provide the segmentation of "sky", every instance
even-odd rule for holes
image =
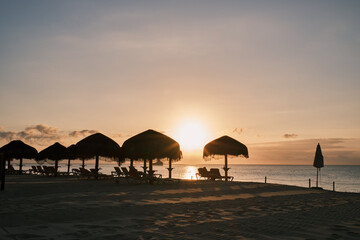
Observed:
[[[322,145],[326,164],[360,164],[360,7],[360,2],[347,0],[289,1],[281,0],[221,1],[50,1],[0,0],[0,146],[18,138],[40,150],[58,141],[67,146],[95,132],[101,132],[112,138],[121,145],[127,138],[148,129],[160,131],[180,142],[185,157],[180,163],[202,163],[202,148],[205,143],[223,135],[229,135],[248,146],[250,159],[235,158],[232,163],[259,164],[312,164],[317,142]]]

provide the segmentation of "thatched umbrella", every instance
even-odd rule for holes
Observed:
[[[12,159],[20,159],[19,168],[20,172],[22,171],[23,159],[23,158],[28,159],[34,159],[38,153],[36,149],[30,146],[19,140],[15,140],[5,145],[1,148],[1,151],[4,155],[4,159],[8,161],[8,168]]]
[[[225,165],[223,169],[224,169],[225,173],[226,181],[228,181],[228,170],[231,168],[228,168],[228,156],[243,156],[248,159],[248,150],[246,146],[238,141],[228,136],[223,136],[219,138],[212,141],[205,145],[203,152],[203,158],[206,159],[210,159],[216,155],[221,155],[225,156]]]
[[[67,148],[68,150],[68,163],[67,172],[70,173],[70,161],[78,158],[76,148],[76,146],[77,145],[73,144],[71,145]],[[84,162],[83,160],[83,164],[84,166]]]
[[[131,161],[136,160],[144,160],[144,173],[146,170],[146,161],[149,160],[149,172],[151,177],[153,173],[152,162],[155,159],[160,159],[169,158],[169,178],[171,178],[171,172],[173,169],[171,164],[173,160],[180,160],[182,157],[182,153],[179,145],[176,141],[169,137],[161,133],[157,132],[153,130],[147,130],[128,139],[123,143],[122,148],[122,157],[130,159]]]
[[[320,168],[324,167],[324,160],[321,149],[319,142],[316,149],[316,151],[314,159],[313,166],[317,168],[317,173],[316,186],[318,189],[318,176],[320,169]]]
[[[39,152],[38,156],[35,158],[38,160],[46,160],[46,159],[50,160],[55,161],[55,167],[57,173],[58,167],[58,162],[59,160],[68,159],[69,155],[69,153],[68,149],[64,146],[57,142],[56,143],[50,146]]]
[[[116,158],[120,156],[121,148],[115,141],[108,137],[100,133],[96,133],[83,139],[76,144],[76,148],[77,154],[80,159],[85,159],[96,158],[95,169],[97,173],[99,169],[99,156],[110,158]]]

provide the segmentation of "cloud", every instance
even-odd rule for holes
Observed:
[[[79,131],[73,131],[68,134],[70,135],[68,136],[77,138],[80,137],[85,137],[99,132],[96,130],[81,130]]]
[[[284,133],[283,138],[297,138],[298,136],[299,135],[295,134],[291,133],[293,134],[285,134]]]
[[[290,140],[278,142],[274,142],[253,144],[248,144],[250,158],[246,161],[242,160],[241,163],[254,164],[281,164],[290,165],[295,164],[308,165],[312,165],[314,158],[317,144],[320,143],[325,160],[325,165],[337,164],[352,165],[356,165],[360,164],[360,151],[358,147],[360,143],[360,139],[340,138],[330,138],[328,139],[316,139]]]
[[[231,132],[236,133],[240,135],[243,131],[243,129],[241,128],[236,128]]]

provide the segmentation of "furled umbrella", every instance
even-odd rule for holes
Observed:
[[[155,159],[162,159],[169,158],[169,178],[171,178],[172,166],[172,161],[176,161],[182,159],[182,153],[180,149],[180,145],[176,141],[169,137],[163,134],[156,131],[150,129],[134,136],[128,139],[123,143],[122,148],[122,157],[132,160],[144,160],[144,171],[146,171],[146,161],[149,160],[149,173],[151,177],[153,174],[152,161]]]
[[[100,133],[96,133],[83,139],[76,144],[76,148],[77,154],[80,159],[90,159],[95,157],[96,160],[95,165],[95,171],[98,172],[99,168],[99,158],[100,156],[113,159],[119,157],[121,149],[119,145],[115,141],[108,137]]]
[[[1,151],[4,155],[4,159],[9,162],[8,163],[8,168],[12,159],[19,159],[20,161],[19,166],[20,174],[22,171],[23,159],[34,159],[38,153],[36,149],[26,144],[20,140],[15,140],[5,145],[1,148]]]
[[[316,184],[316,188],[318,188],[318,177],[320,169],[320,168],[324,167],[324,160],[321,149],[319,142],[316,149],[316,151],[314,159],[313,166],[317,168],[317,175]]]
[[[226,181],[228,181],[228,170],[231,168],[228,168],[228,156],[242,156],[246,158],[248,158],[248,150],[246,146],[240,142],[228,136],[223,136],[219,138],[212,141],[205,145],[204,149],[203,150],[203,157],[205,160],[209,160],[217,155],[220,155],[225,156],[225,167],[224,165],[225,177]]]
[[[55,162],[55,167],[56,171],[55,176],[57,176],[58,166],[58,162],[61,160],[68,159],[69,155],[69,153],[68,149],[64,146],[57,142],[52,145],[39,152],[38,156],[35,158],[38,160],[50,160]]]

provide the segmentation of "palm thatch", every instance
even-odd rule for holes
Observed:
[[[30,146],[19,140],[15,140],[3,146],[0,150],[4,155],[4,159],[8,161],[8,166],[10,165],[10,161],[13,159],[19,159],[20,161],[19,166],[19,170],[22,171],[22,159],[32,159],[36,158],[37,154],[38,153],[36,149]]]
[[[123,143],[122,148],[122,157],[132,160],[144,160],[144,170],[146,170],[146,160],[149,160],[149,164],[150,174],[152,174],[152,160],[156,159],[160,159],[169,158],[169,178],[171,178],[171,173],[172,169],[171,165],[171,161],[174,160],[176,161],[182,159],[182,153],[180,149],[180,145],[176,141],[169,137],[163,134],[153,130],[149,129],[128,139]]]
[[[87,159],[96,158],[95,169],[98,173],[99,159],[100,156],[108,158],[116,158],[120,157],[120,153],[121,149],[119,145],[115,141],[108,137],[100,133],[96,133],[89,136],[79,141],[76,145],[77,156],[81,159]]]
[[[225,180],[228,181],[228,170],[231,168],[228,168],[228,156],[243,156],[247,159],[249,157],[248,152],[248,150],[246,146],[238,141],[228,136],[223,136],[219,138],[212,141],[205,145],[203,152],[203,157],[205,160],[209,160],[217,155],[221,155],[225,156],[225,165],[223,169],[224,169],[225,173]]]
[[[222,155],[239,156],[243,156],[248,159],[248,150],[246,146],[240,142],[228,136],[223,136],[219,138],[212,141],[205,145],[203,152],[203,155],[204,159],[209,160],[214,156],[217,155]]]
[[[48,160],[55,161],[55,166],[56,172],[58,169],[58,161],[65,159],[68,159],[69,155],[69,153],[68,149],[64,146],[57,142],[56,143],[50,146],[39,152],[39,153],[36,159],[39,160]]]

